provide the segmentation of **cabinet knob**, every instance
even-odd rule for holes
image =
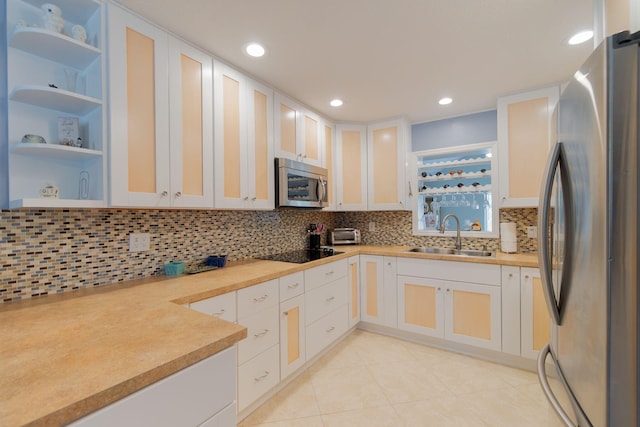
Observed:
[[[509,273],[508,277],[511,278],[513,277],[513,273]]]
[[[168,192],[167,191],[163,191],[161,194],[161,198],[164,198],[168,196]]]
[[[393,264],[390,262],[388,262],[387,265],[390,266]]]
[[[529,275],[525,275],[525,279],[529,279]]]
[[[249,197],[247,196],[243,198],[244,201],[248,201],[249,199]]]
[[[438,286],[437,291],[441,291],[441,287],[439,287]]]
[[[182,195],[183,194],[179,191],[175,193],[175,197],[178,198],[180,198]]]
[[[256,198],[255,196],[251,198],[252,201],[256,201],[257,200],[257,196]]]
[[[448,288],[445,290],[448,292],[450,292],[450,289]]]

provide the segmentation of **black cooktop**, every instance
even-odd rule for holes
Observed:
[[[330,249],[322,249],[320,250],[299,250],[288,252],[258,257],[257,259],[296,263],[305,263],[343,253]]]

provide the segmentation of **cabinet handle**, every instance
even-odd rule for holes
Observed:
[[[509,273],[508,277],[511,278],[513,277],[513,274],[511,273]]]
[[[292,284],[288,285],[289,290],[290,289],[294,289],[298,287],[299,285],[299,283],[297,282],[294,284]]]
[[[249,197],[247,196],[243,198],[244,201],[248,201],[249,199]]]
[[[269,331],[269,329],[266,329],[262,331],[262,332],[254,334],[254,338],[259,338],[265,336]]]
[[[260,297],[254,298],[253,297],[253,302],[256,303],[262,302],[266,300],[268,298],[268,294],[266,294]]]
[[[330,333],[334,331],[336,329],[334,328],[336,327],[333,326],[329,327],[326,331],[326,333]]]
[[[448,292],[450,292],[450,289],[448,288],[445,290]]]
[[[441,291],[441,287],[439,287],[438,286],[437,291]]]
[[[160,198],[164,198],[168,196],[168,192],[167,191],[163,191],[160,196],[162,197]]]
[[[257,196],[256,198],[255,196],[251,198],[251,201],[256,201],[257,200]]]
[[[255,377],[254,380],[255,382],[259,382],[265,379],[270,373],[270,372],[265,370],[263,375],[259,376],[260,377]]]
[[[335,296],[331,296],[327,298],[326,297],[326,302],[330,302],[334,300],[335,298]]]
[[[391,262],[388,262],[387,265],[390,266],[392,265]]]
[[[180,198],[182,195],[183,194],[179,191],[175,193],[175,197],[178,198]]]
[[[334,271],[330,271],[328,272],[324,273],[328,276],[334,274]]]
[[[212,312],[212,316],[214,316],[218,317],[224,314],[225,313],[225,309],[221,309],[220,311],[213,313]]]
[[[525,279],[529,279],[529,275],[525,275]]]
[[[412,189],[412,185],[410,179],[408,182],[409,192],[409,194],[408,192],[409,197],[413,197]]]

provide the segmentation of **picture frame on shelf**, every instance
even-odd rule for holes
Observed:
[[[58,117],[58,142],[60,145],[71,146],[77,146],[77,142],[79,139],[79,119],[76,117]]]

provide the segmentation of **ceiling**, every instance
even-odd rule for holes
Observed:
[[[406,115],[412,123],[495,109],[498,96],[566,81],[587,57],[593,47],[592,41],[575,47],[567,45],[568,38],[575,33],[593,26],[593,0],[260,0],[118,0],[124,5],[163,27],[203,48],[223,60],[294,98],[334,121],[371,121]],[[262,43],[268,51],[263,58],[250,58],[241,48],[251,41]],[[343,98],[344,106],[337,108],[329,107],[329,101],[336,97]],[[443,96],[450,96],[455,101],[446,107],[436,103]]]

